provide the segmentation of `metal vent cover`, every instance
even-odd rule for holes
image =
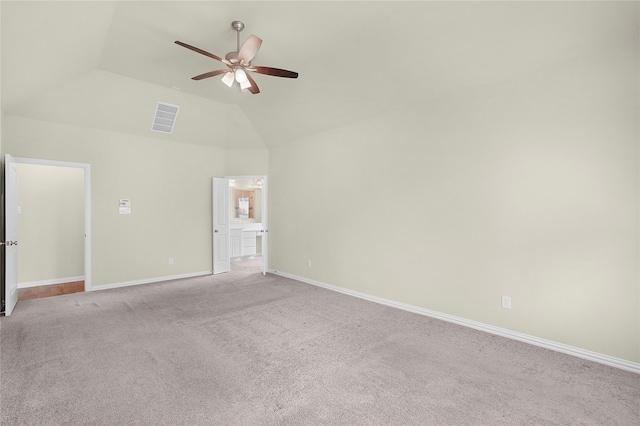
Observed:
[[[175,105],[166,104],[158,101],[153,122],[151,130],[166,133],[172,133],[175,121],[180,107]]]

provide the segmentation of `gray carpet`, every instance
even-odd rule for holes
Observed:
[[[19,302],[13,315],[0,319],[1,409],[0,420],[3,425],[499,425],[637,425],[639,420],[640,375],[373,303],[273,275],[262,276],[254,265],[238,264],[227,274]]]

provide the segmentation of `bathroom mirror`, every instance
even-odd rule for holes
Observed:
[[[232,217],[240,219],[255,219],[255,190],[237,189],[233,189],[232,192],[234,210]]]
[[[249,214],[254,212],[253,211],[252,209],[250,212],[249,203],[249,197],[241,197],[237,199],[238,203],[237,208],[236,206],[237,217],[241,219],[245,219],[249,218]]]
[[[261,206],[262,192],[261,184],[252,179],[248,180],[242,180],[234,179],[230,184],[230,218],[233,223],[260,223],[262,219],[261,216]]]

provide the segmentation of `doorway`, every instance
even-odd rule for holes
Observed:
[[[7,303],[5,315],[10,314],[18,299],[18,286],[23,294],[33,294],[36,287],[42,294],[57,295],[91,289],[91,281],[90,170],[90,165],[86,164],[13,157],[6,155],[5,167],[13,170],[13,177],[5,179],[6,189],[5,213],[7,229],[11,229],[11,250],[6,250],[5,291]],[[18,263],[18,246],[22,261]],[[70,186],[75,186],[75,192],[71,191]]]
[[[267,265],[266,261],[268,246],[266,241],[268,232],[266,204],[267,180],[266,176],[226,176],[229,181],[229,190],[230,246],[230,254],[231,270],[247,272],[253,270],[260,271],[266,275]]]
[[[218,179],[218,185],[225,184],[225,188],[217,187],[214,180],[214,273],[236,271],[250,272],[254,270],[265,275],[268,267],[267,177],[263,175],[257,176],[228,176]],[[226,266],[220,263],[223,259]],[[223,221],[227,226],[222,226]]]

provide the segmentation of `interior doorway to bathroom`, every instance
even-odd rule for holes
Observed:
[[[268,243],[267,176],[226,176],[222,178],[213,178],[213,274],[228,272],[232,270],[266,274],[268,267]]]
[[[230,227],[229,240],[229,254],[231,270],[240,270],[247,271],[254,270],[266,274],[268,266],[267,176],[226,176],[229,181],[229,223]]]

